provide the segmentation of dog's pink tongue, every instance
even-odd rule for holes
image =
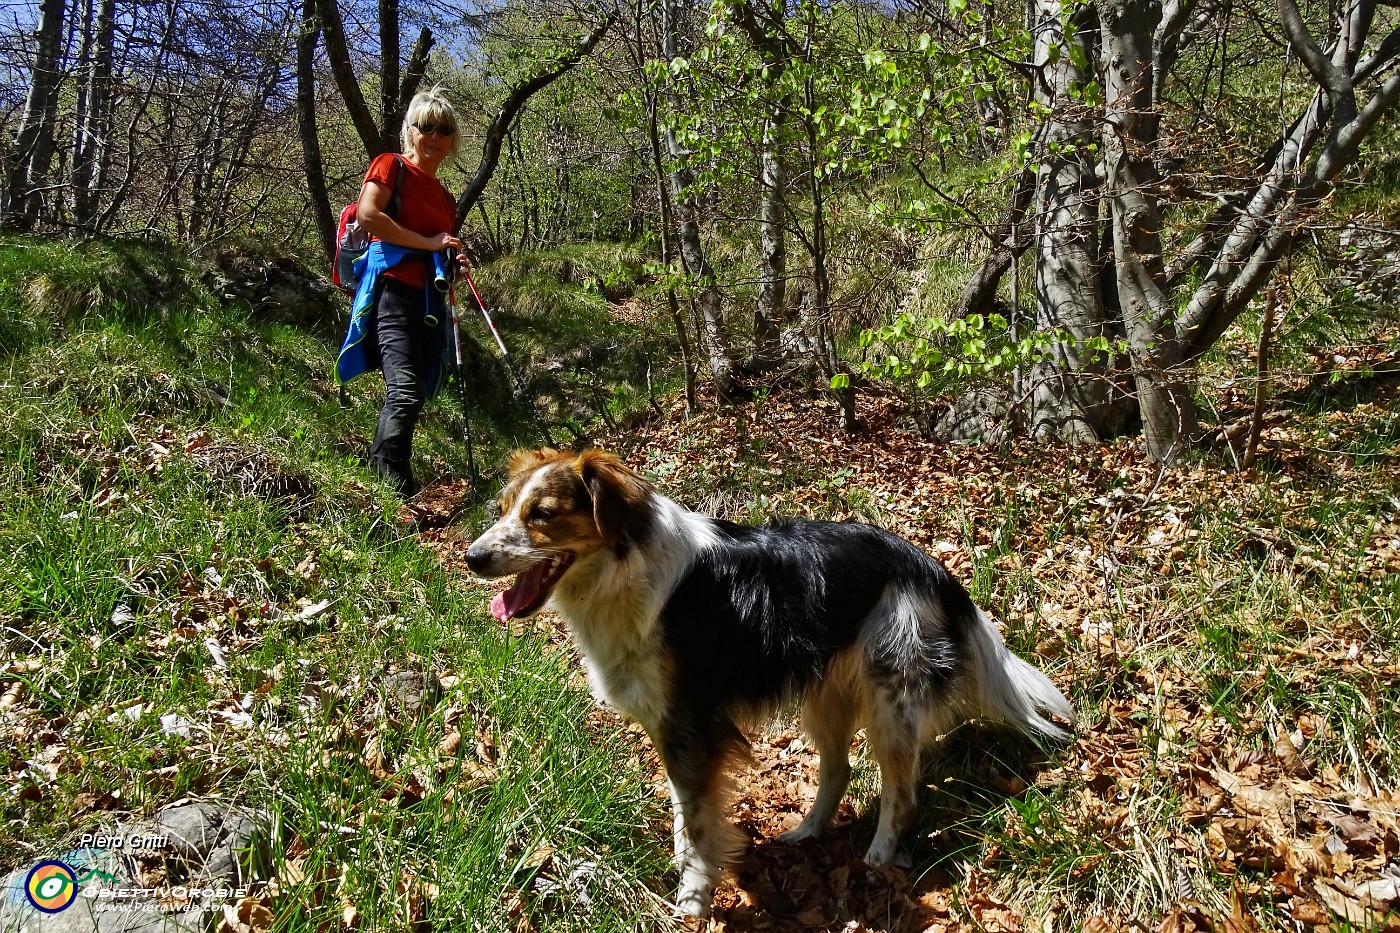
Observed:
[[[539,596],[545,569],[543,564],[518,574],[513,585],[493,598],[490,607],[491,613],[498,621],[505,622],[513,618],[524,608],[531,606]]]

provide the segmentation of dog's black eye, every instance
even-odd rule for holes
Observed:
[[[532,522],[545,522],[553,518],[555,514],[553,510],[538,505],[532,507],[527,515],[527,521]]]

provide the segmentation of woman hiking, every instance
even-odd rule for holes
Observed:
[[[423,406],[445,382],[448,372],[449,323],[441,291],[429,280],[451,274],[445,267],[449,250],[460,251],[461,242],[453,233],[456,201],[436,177],[441,164],[458,146],[458,124],[452,105],[436,89],[417,94],[409,104],[401,130],[403,154],[385,153],[374,158],[366,173],[356,208],[357,221],[373,238],[355,299],[351,326],[337,366],[342,382],[377,365],[382,371],[387,391],[367,461],[371,471],[385,479],[406,500],[420,489],[411,469],[412,436]],[[456,252],[463,267],[467,260]]]

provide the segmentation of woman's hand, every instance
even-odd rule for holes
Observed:
[[[461,240],[447,231],[427,238],[430,245],[429,250],[435,252],[450,248],[457,250],[461,250]]]

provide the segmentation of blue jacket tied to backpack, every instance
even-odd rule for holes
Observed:
[[[377,348],[368,343],[376,300],[381,286],[382,273],[412,255],[421,251],[375,240],[362,257],[355,260],[355,268],[359,276],[359,284],[353,300],[351,317],[346,336],[338,355],[336,370],[338,381],[345,383],[366,372],[377,369]],[[425,324],[439,328],[443,338],[441,342],[442,351],[428,373],[424,374],[426,397],[431,399],[444,386],[451,371],[448,354],[451,343],[451,322],[445,307],[445,289],[429,287],[424,289],[425,303],[423,311]],[[446,257],[439,253],[433,253],[435,281],[451,281],[453,270],[446,265]]]

